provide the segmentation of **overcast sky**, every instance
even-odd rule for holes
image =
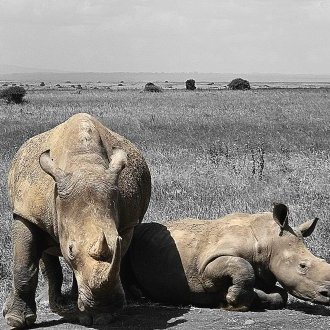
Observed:
[[[330,0],[163,0],[0,0],[0,64],[5,64],[73,71],[97,71],[110,72],[115,71],[190,72],[226,72],[241,73],[262,72],[330,74]]]

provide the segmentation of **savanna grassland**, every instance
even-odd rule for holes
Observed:
[[[11,274],[11,238],[10,234],[11,216],[7,193],[7,174],[11,158],[23,142],[30,137],[51,128],[77,112],[86,112],[95,116],[110,128],[134,142],[144,153],[151,171],[153,188],[151,202],[144,221],[160,221],[185,217],[214,218],[236,211],[250,212],[269,211],[275,201],[289,205],[291,223],[296,224],[318,216],[320,221],[312,237],[306,240],[314,253],[330,261],[330,209],[329,205],[330,191],[330,153],[329,149],[330,127],[330,89],[261,89],[246,91],[212,90],[198,90],[194,92],[167,90],[162,93],[148,93],[137,90],[112,91],[100,89],[96,90],[82,90],[80,94],[72,91],[50,90],[27,91],[26,103],[19,105],[0,104],[0,137],[1,161],[0,200],[1,226],[0,247],[1,305],[9,290]]]

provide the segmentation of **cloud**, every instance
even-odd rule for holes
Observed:
[[[250,71],[307,72],[330,72],[329,56],[330,48],[328,40],[330,5],[329,1],[301,0],[234,0],[211,0],[205,1],[189,0],[99,0],[95,1],[81,0],[0,0],[0,44],[3,50],[0,54],[0,63],[46,67],[56,67],[67,70],[131,71],[195,71],[246,72]]]

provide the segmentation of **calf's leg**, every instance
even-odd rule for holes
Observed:
[[[219,305],[229,310],[246,311],[250,309],[255,296],[254,288],[255,278],[254,271],[250,263],[243,258],[230,256],[221,256],[209,263],[206,267],[202,275],[204,289],[208,292],[219,292],[219,300],[224,299],[224,301],[219,301]]]
[[[255,298],[253,302],[252,309],[280,309],[284,307],[286,305],[288,297],[288,293],[282,288],[275,285],[271,288],[267,290],[263,290],[255,288],[254,290],[256,294]]]

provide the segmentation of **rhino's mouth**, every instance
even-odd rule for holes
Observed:
[[[315,300],[312,301],[317,303],[330,305],[330,291],[326,288],[321,288],[318,292],[318,294]]]
[[[117,312],[123,308],[126,304],[125,297],[123,296],[116,296],[115,300],[110,302],[108,299],[95,299],[95,297],[91,297],[83,292],[79,291],[78,299],[77,304],[80,311],[87,311],[98,314],[99,313],[110,313],[112,314]]]
[[[305,295],[299,292],[293,291],[290,293],[294,296],[300,299],[314,303],[319,304],[330,305],[330,294],[329,290],[323,288],[319,290],[310,295]]]

